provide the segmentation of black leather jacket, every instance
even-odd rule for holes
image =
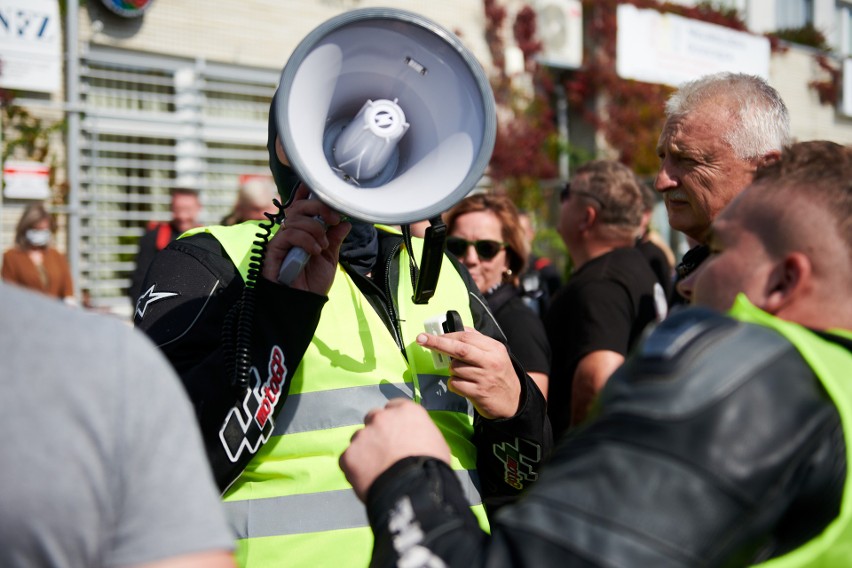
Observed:
[[[747,565],[780,555],[816,536],[838,514],[846,471],[845,448],[838,411],[811,370],[793,346],[772,330],[691,308],[669,317],[605,386],[597,417],[559,442],[540,479],[516,505],[503,508],[491,524],[491,537],[481,532],[467,510],[448,466],[431,458],[409,458],[399,462],[379,478],[368,494],[368,510],[376,538],[373,566],[397,566],[401,557],[435,560],[435,566],[686,567]]]

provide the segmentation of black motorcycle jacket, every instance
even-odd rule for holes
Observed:
[[[446,464],[432,458],[408,458],[397,463],[378,478],[367,495],[368,511],[376,539],[372,566],[422,565],[472,568],[477,566],[648,567],[741,566],[761,562],[797,548],[821,532],[839,513],[846,471],[846,450],[839,413],[821,383],[793,345],[775,331],[695,308],[669,316],[613,376],[602,393],[597,416],[559,441],[538,482],[516,504],[503,508],[491,523],[491,536],[478,529]],[[851,348],[843,337],[826,335],[827,340]]]

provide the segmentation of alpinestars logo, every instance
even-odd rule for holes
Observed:
[[[174,292],[154,292],[156,285],[153,285],[138,298],[135,309],[135,315],[140,321],[143,319],[149,305],[153,303],[157,302],[166,298],[177,296],[178,294]]]
[[[537,444],[524,440],[516,438],[514,445],[508,442],[493,445],[494,456],[505,466],[504,475],[504,481],[509,485],[519,490],[525,488],[525,482],[531,482],[537,480],[538,474],[534,469],[541,459],[541,447]]]
[[[262,383],[257,367],[252,367],[253,387],[246,390],[244,400],[229,412],[219,432],[220,439],[230,460],[235,463],[245,450],[253,454],[270,438],[274,428],[273,413],[280,400],[287,378],[287,368],[285,364],[283,351],[278,346],[274,346],[270,355],[267,380]]]

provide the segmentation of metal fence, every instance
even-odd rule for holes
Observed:
[[[199,189],[203,205],[202,223],[215,225],[233,205],[241,174],[268,174],[268,157],[266,147],[268,108],[281,70],[254,69],[101,48],[80,55],[80,98],[82,111],[79,138],[67,148],[78,153],[80,238],[78,288],[93,308],[130,318],[132,311],[127,293],[139,239],[150,221],[169,220],[169,190],[177,185]]]

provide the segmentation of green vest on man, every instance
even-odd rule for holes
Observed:
[[[772,316],[753,306],[741,293],[730,311],[731,316],[741,321],[753,323],[770,328],[782,335],[793,344],[817,376],[838,410],[846,442],[846,475],[840,513],[820,534],[791,552],[759,564],[762,568],[794,568],[798,567],[819,568],[834,568],[852,565],[852,466],[849,442],[852,438],[852,358],[849,351],[841,346],[821,338],[804,327]],[[834,333],[852,340],[852,332],[845,330],[828,330]]]

